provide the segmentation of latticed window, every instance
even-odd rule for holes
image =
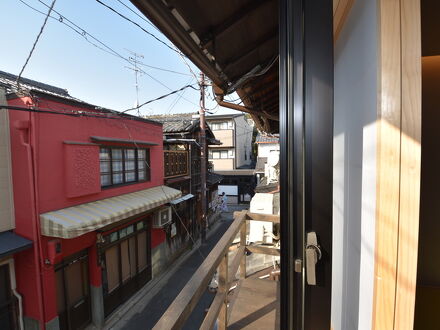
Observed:
[[[100,160],[101,182],[101,186],[105,187],[109,186],[150,180],[150,154],[149,149],[118,148],[108,147],[102,147],[100,150]]]
[[[164,172],[165,177],[179,176],[188,174],[188,151],[164,151]]]

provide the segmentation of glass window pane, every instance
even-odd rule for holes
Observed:
[[[145,222],[141,221],[137,223],[136,226],[136,230],[140,230],[144,227],[144,223]]]
[[[138,169],[144,169],[146,164],[145,165],[145,161],[144,160],[140,160],[139,162],[138,160]]]
[[[106,172],[110,172],[110,162],[108,161],[101,161],[100,164],[100,169],[101,173]]]
[[[106,268],[108,289],[109,294],[111,292],[119,286],[119,264],[118,245],[115,245],[105,251],[106,264]]]
[[[124,150],[125,154],[125,159],[135,159],[135,149],[126,149]]]
[[[221,158],[224,159],[228,158],[228,152],[226,151],[221,151]]]
[[[135,168],[135,160],[126,160],[125,163],[125,171],[127,171],[134,170]]]
[[[138,180],[144,180],[146,179],[145,172],[144,170],[140,170],[142,171],[138,171]]]
[[[227,129],[228,127],[228,123],[227,122],[223,122],[222,124],[221,122],[221,128],[223,129]]]
[[[125,182],[132,182],[136,181],[136,178],[134,170],[133,172],[129,172],[125,173]]]
[[[120,149],[111,149],[112,151],[112,158],[113,160],[118,159],[122,159],[122,150]]]
[[[113,184],[118,184],[123,182],[123,178],[122,173],[116,173],[118,174],[113,174]]]
[[[120,238],[122,238],[126,236],[127,234],[127,228],[121,228],[123,229],[119,230]]]
[[[113,169],[113,173],[114,172],[122,171],[123,167],[122,166],[122,161],[120,160],[113,160],[112,165]]]
[[[146,157],[145,158],[146,149],[138,149],[138,159],[145,159]]]
[[[134,225],[131,225],[127,227],[127,235],[129,235],[133,233],[134,231]]]
[[[106,186],[111,184],[110,175],[108,174],[106,175],[101,175],[101,186]]]
[[[114,241],[118,240],[118,232],[117,231],[110,234],[110,242],[114,242]]]
[[[101,148],[100,151],[100,160],[109,160],[110,158],[110,152],[108,148]]]

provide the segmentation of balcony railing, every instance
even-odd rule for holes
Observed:
[[[250,246],[246,244],[248,220],[267,221],[279,224],[280,216],[251,213],[247,211],[234,212],[234,221],[195,273],[156,324],[154,329],[181,329],[192,312],[205,291],[218,267],[218,287],[217,292],[206,315],[200,328],[205,330],[212,329],[217,321],[217,329],[227,329],[229,321],[233,320],[235,328],[240,328],[240,320],[257,327],[269,330],[279,328],[279,318],[278,283],[274,281],[247,278],[246,269],[246,252],[277,256],[281,254],[278,248],[259,245]],[[230,247],[240,231],[240,244],[230,263],[229,261]],[[239,269],[239,281],[233,295],[228,295],[232,284],[235,280]],[[252,301],[242,303],[252,295]],[[258,318],[254,315],[263,315]],[[257,288],[251,288],[258,284]],[[260,292],[262,296],[258,298]]]
[[[170,178],[172,177],[188,175],[189,171],[188,162],[188,151],[164,150],[164,174],[165,178]]]

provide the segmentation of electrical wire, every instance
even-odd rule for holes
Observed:
[[[175,52],[184,55],[180,51],[172,47],[164,41],[159,38],[155,35],[144,28],[139,24],[126,16],[120,13],[115,9],[99,0],[94,0],[96,1],[100,4],[113,12],[122,18],[128,21],[133,24],[152,37],[156,40]]]
[[[125,113],[129,111],[136,110],[148,104],[159,100],[174,94],[184,90],[188,88],[191,88],[195,90],[199,90],[192,85],[186,85],[179,89],[173,91],[167,94],[165,94],[154,99],[144,102],[138,106],[121,111],[121,113]]]
[[[174,212],[177,216],[181,224],[184,228],[193,243],[197,248],[197,250],[203,259],[207,258],[205,256],[197,245],[194,239],[186,226],[175,208],[174,204],[170,204],[171,207]],[[129,134],[129,138],[133,144],[134,144],[137,149],[140,149],[136,142],[133,138],[131,134],[131,132],[127,125],[123,122],[122,123]],[[163,193],[167,198],[167,199],[171,200],[171,197],[167,195],[161,184],[161,189]],[[151,172],[151,167],[145,159],[144,162],[147,167]]]
[[[119,58],[131,64],[130,59],[126,58],[116,51],[92,35],[87,31],[76,24],[72,21],[67,18],[59,12],[54,10],[55,13],[59,15],[59,19],[55,17],[49,15],[51,18],[56,20],[65,25],[82,37],[88,42],[99,49],[103,51]],[[146,75],[159,84],[171,91],[173,90],[150,74],[143,70],[140,70],[140,72]],[[31,9],[41,14],[46,15],[46,14],[35,8],[30,5],[23,0],[18,0],[22,3]],[[151,66],[144,63],[140,64],[164,71],[173,71],[165,69]],[[199,106],[187,98],[181,97],[186,101],[196,106]],[[102,47],[93,42],[86,37],[89,36],[94,40],[102,46]],[[49,6],[43,2],[44,1],[39,0],[38,1],[47,7]],[[71,25],[67,24],[66,21],[70,23]]]
[[[16,83],[18,87],[19,89],[20,87],[20,82],[21,76],[25,69],[30,59],[43,32],[51,12],[52,11],[55,4],[56,0],[53,0],[51,5],[50,6],[43,23],[37,36],[34,42],[30,52],[18,76],[17,77]]]
[[[186,91],[186,88],[181,94],[177,94],[176,98],[171,103],[166,112],[167,112],[168,116],[170,114],[172,110],[183,96],[183,95]],[[193,78],[191,77],[189,81],[188,80],[187,85],[192,83]]]
[[[117,0],[117,1],[133,13],[147,23],[157,30],[159,32],[161,31],[152,23],[143,16],[138,13],[127,5],[122,1],[121,0]]]
[[[58,21],[66,26],[79,35],[92,45],[103,51],[127,61],[128,59],[100,40],[65,16],[58,11],[53,8],[53,12],[60,16],[57,18],[49,15],[50,19],[51,18]],[[151,65],[141,62],[139,62],[140,65],[157,70],[183,75],[189,76],[191,74],[176,71],[155,66]],[[18,0],[22,3],[31,9],[43,15],[46,14],[22,0]],[[43,6],[49,7],[44,1],[38,0]],[[92,42],[86,37],[89,37],[101,45],[99,46],[93,42]]]

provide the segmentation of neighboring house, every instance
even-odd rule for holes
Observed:
[[[16,76],[0,72],[0,84],[7,92],[7,110],[2,110],[3,127],[1,143],[5,144],[3,138],[9,114],[13,190],[15,206],[15,233],[33,241],[33,247],[14,256],[17,291],[20,295],[18,310],[23,312],[25,329],[80,329],[93,322],[98,329],[114,310],[158,274],[160,265],[154,262],[161,257],[166,234],[162,227],[170,221],[171,209],[166,205],[182,195],[180,191],[164,185],[162,124],[157,122],[96,107],[71,97],[65,90],[26,79],[21,79],[20,90],[15,83]],[[0,248],[12,241],[6,241],[0,236]],[[1,280],[6,276],[0,267]],[[11,222],[5,229],[14,228]],[[9,218],[14,214],[9,207]]]
[[[5,329],[21,329],[23,325],[19,316],[22,306],[21,300],[23,296],[17,291],[16,280],[16,271],[15,258],[22,258],[25,253],[29,254],[28,250],[32,247],[32,240],[29,240],[29,235],[24,235],[20,229],[16,230],[16,223],[14,197],[14,191],[12,183],[12,162],[10,140],[9,115],[8,111],[0,109],[0,328]],[[0,104],[6,104],[7,102],[4,92],[0,88]]]
[[[163,123],[164,155],[164,169],[165,183],[169,186],[182,191],[183,195],[179,203],[175,203],[174,207],[178,214],[173,214],[172,224],[175,228],[175,235],[172,226],[167,234],[167,240],[171,254],[177,256],[183,251],[182,247],[192,243],[189,234],[193,236],[194,241],[200,237],[201,221],[201,184],[200,161],[201,157],[200,138],[200,122],[198,113],[184,113],[182,114],[147,116],[147,118]],[[211,205],[213,198],[215,203],[218,192],[218,184],[223,177],[207,172],[207,205]],[[208,125],[205,132],[206,136],[207,147],[219,144]],[[215,216],[214,207],[209,207],[208,212],[208,223],[212,223]]]
[[[243,168],[250,168],[252,161],[252,140],[253,126],[249,125],[247,120],[245,114],[234,114],[230,115],[212,115],[206,117],[206,121],[217,139],[221,142],[221,145],[209,146],[209,158],[213,165],[213,169],[215,172],[227,170],[233,170]]]
[[[255,172],[257,179],[258,183],[264,175],[267,162],[268,158],[270,157],[271,153],[275,153],[279,154],[280,147],[279,142],[279,134],[270,135],[262,133],[259,133],[256,138],[257,150],[257,160],[255,168]]]
[[[245,114],[233,114],[229,115],[215,115],[206,117],[206,121],[221,144],[209,147],[209,159],[212,164],[213,170],[216,173],[223,176],[223,180],[219,186],[219,193],[225,193],[228,197],[228,203],[234,204],[239,203],[248,203],[253,195],[253,190],[255,186],[255,182],[254,173],[252,167],[253,162],[252,155],[252,139],[254,126],[250,125]]]

